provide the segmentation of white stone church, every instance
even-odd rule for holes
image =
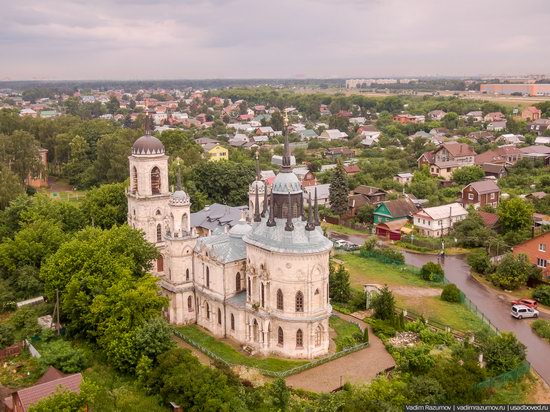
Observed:
[[[195,323],[207,329],[215,336],[231,338],[261,354],[275,354],[295,358],[311,358],[326,354],[329,347],[329,329],[328,320],[332,310],[329,301],[329,255],[333,244],[324,236],[319,224],[316,198],[312,207],[310,198],[307,219],[304,212],[304,193],[297,177],[290,168],[290,153],[286,137],[282,169],[273,182],[271,193],[259,176],[251,183],[249,193],[249,224],[243,219],[225,233],[203,237],[191,225],[190,198],[178,182],[176,191],[170,193],[168,181],[168,157],[160,140],[147,133],[134,143],[129,161],[131,183],[128,192],[128,224],[143,231],[146,239],[157,246],[161,254],[155,265],[154,272],[159,277],[162,290],[171,301],[165,315],[171,324],[184,324]]]

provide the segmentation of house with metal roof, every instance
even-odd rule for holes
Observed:
[[[455,223],[463,220],[467,217],[468,213],[464,207],[458,203],[451,203],[451,204],[434,207],[426,208],[418,212],[413,215],[413,223],[415,227],[420,233],[422,235],[432,237],[439,237],[448,234],[452,229]]]

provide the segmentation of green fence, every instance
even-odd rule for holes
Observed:
[[[476,387],[479,389],[498,388],[503,386],[511,382],[516,382],[523,378],[530,370],[531,366],[528,361],[523,361],[519,366],[509,371],[495,377],[488,379],[477,384]]]
[[[289,376],[321,365],[349,354],[365,348],[369,346],[368,341],[354,346],[335,353],[329,356],[323,358],[317,359],[303,365],[284,371],[273,371],[256,368],[260,373],[266,376],[277,378],[284,378]],[[176,329],[173,330],[174,335],[191,345],[212,359],[221,363],[229,367],[240,366],[227,361],[183,334]]]

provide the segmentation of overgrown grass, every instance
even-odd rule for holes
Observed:
[[[224,360],[231,364],[239,365],[276,372],[282,372],[307,363],[307,361],[295,361],[271,357],[266,357],[248,356],[238,351],[228,344],[215,338],[204,331],[199,327],[195,325],[190,325],[177,328],[179,332]]]
[[[484,398],[482,403],[487,404],[521,404],[526,402],[527,396],[533,389],[535,383],[535,379],[529,372],[523,379],[518,382],[511,382],[508,384],[497,389],[490,389],[488,396]]]
[[[7,358],[2,360],[0,364],[0,385],[15,389],[18,389],[30,386],[45,372],[46,368],[36,359],[31,356],[28,350],[24,349],[20,355]]]
[[[538,319],[531,323],[531,327],[536,334],[540,337],[550,342],[550,321],[545,320],[541,319]]]
[[[345,348],[354,346],[362,342],[362,334],[361,330],[358,325],[351,322],[346,321],[336,316],[331,316],[329,319],[329,324],[336,334],[336,337],[333,339],[336,345],[338,351],[345,349]]]
[[[349,235],[370,235],[369,231],[363,230],[359,230],[351,228],[346,226],[327,223],[326,222],[322,224],[322,227],[328,231],[326,232],[331,232]]]

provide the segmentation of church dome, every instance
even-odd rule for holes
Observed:
[[[170,205],[176,205],[174,206],[182,205],[186,205],[190,204],[190,198],[188,194],[185,191],[181,190],[177,190],[171,194],[169,202]]]
[[[243,220],[240,220],[235,226],[230,229],[228,233],[230,237],[236,237],[241,238],[252,230],[252,226],[247,223]]]
[[[280,172],[276,177],[273,182],[272,189],[272,193],[277,194],[283,194],[287,195],[290,191],[291,194],[301,193],[302,191],[300,182],[297,176],[292,172]]]
[[[164,146],[161,141],[157,138],[151,135],[144,135],[137,139],[134,143],[132,147],[132,154],[137,155],[151,155],[164,154],[165,151]]]
[[[265,184],[263,181],[259,180],[256,180],[252,182],[249,187],[249,193],[254,194],[255,194],[256,190],[256,188],[258,188],[258,192],[259,194],[263,194],[265,190]]]

